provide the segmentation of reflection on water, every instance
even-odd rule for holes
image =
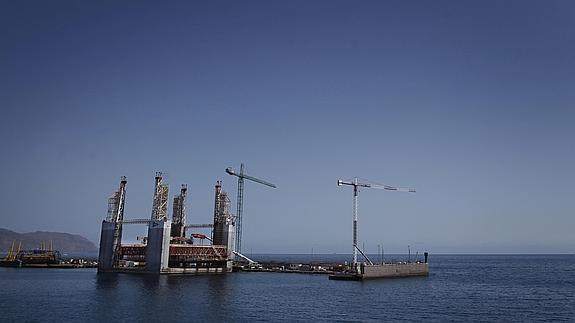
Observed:
[[[118,285],[118,274],[110,273],[100,273],[96,275],[96,289],[115,289]]]
[[[94,280],[96,285],[96,306],[94,307],[95,315],[113,318],[110,313],[110,308],[114,308],[115,314],[122,313],[129,315],[130,319],[147,321],[156,319],[162,321],[166,319],[165,315],[172,317],[189,316],[193,308],[194,316],[208,318],[213,321],[233,317],[234,312],[225,305],[232,305],[234,289],[230,283],[234,275],[223,274],[217,275],[168,275],[107,273],[96,275]]]
[[[208,292],[206,296],[206,310],[211,313],[218,313],[223,317],[233,317],[229,311],[230,306],[222,306],[222,304],[229,304],[231,301],[231,297],[229,296],[233,294],[232,285],[228,282],[234,278],[230,275],[218,275],[216,276],[207,276],[206,279],[207,284],[206,288]]]

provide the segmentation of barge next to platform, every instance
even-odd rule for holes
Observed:
[[[397,278],[419,276],[429,276],[429,269],[427,261],[427,252],[425,255],[426,262],[407,262],[395,263],[373,264],[358,263],[354,271],[338,273],[328,276],[330,280],[358,280],[384,278]]]

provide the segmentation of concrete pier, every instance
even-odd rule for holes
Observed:
[[[362,279],[381,278],[406,277],[415,276],[426,276],[429,274],[428,263],[391,263],[393,264],[371,265],[364,265],[360,266],[360,274]]]
[[[396,263],[382,264],[368,265],[363,263],[359,264],[354,272],[340,273],[328,276],[330,280],[358,280],[384,278],[396,278],[418,276],[429,276],[429,270],[428,263],[416,262],[418,263]]]

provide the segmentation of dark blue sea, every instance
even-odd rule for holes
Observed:
[[[159,276],[116,274],[98,275],[95,269],[30,269],[0,268],[0,322],[52,322],[71,321],[94,322],[180,322],[301,321],[354,321],[370,322],[393,321],[459,322],[476,321],[490,322],[575,321],[575,255],[430,255],[430,277],[363,281],[331,281],[324,275],[273,273],[235,273],[217,276]],[[272,259],[302,262],[313,260],[345,260],[350,258],[339,255],[253,255],[257,259]]]

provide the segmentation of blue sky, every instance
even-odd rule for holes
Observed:
[[[216,180],[222,180],[235,205],[236,183],[223,169],[245,163],[249,173],[279,185],[277,191],[252,183],[246,183],[243,251],[306,253],[351,253],[352,190],[335,186],[337,180],[356,176],[377,182],[418,188],[416,195],[367,189],[360,193],[359,241],[372,253],[382,243],[388,252],[404,252],[407,248],[442,253],[572,253],[575,249],[574,152],[575,124],[575,4],[569,1],[292,1],[129,2],[23,1],[0,4],[0,123],[2,226],[17,231],[51,230],[79,233],[97,243],[108,196],[117,188],[120,175],[128,176],[126,218],[150,217],[154,172],[164,171],[173,196],[182,182],[189,185],[188,221],[195,223],[210,223],[213,210],[213,190]],[[126,241],[145,233],[145,227],[134,227],[127,230]]]

